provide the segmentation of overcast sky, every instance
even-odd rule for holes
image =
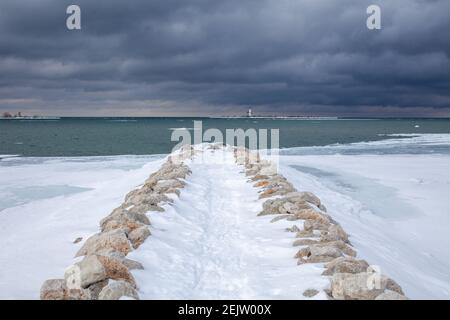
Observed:
[[[101,116],[114,115],[148,116],[157,115],[214,115],[241,114],[250,106],[259,114],[291,114],[357,116],[450,116],[450,0],[142,0],[0,0],[0,111],[21,111],[28,114]],[[66,27],[66,7],[77,3],[82,9],[82,31],[69,31]],[[373,31],[366,28],[366,7],[374,3],[382,8],[382,29]]]

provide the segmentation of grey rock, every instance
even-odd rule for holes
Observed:
[[[307,239],[299,239],[294,241],[293,246],[302,246],[314,244],[318,243],[318,241],[317,240]]]
[[[76,244],[82,241],[84,239],[81,237],[76,238],[73,242],[75,244]]]
[[[137,249],[151,234],[149,229],[145,226],[136,229],[132,231],[128,234],[128,238],[131,242],[134,249]]]
[[[337,240],[339,241],[320,242],[315,245],[318,247],[332,247],[336,248],[340,250],[345,254],[349,256],[354,257],[357,255],[356,251],[344,242],[341,240]]]
[[[41,288],[40,293],[40,299],[43,300],[91,300],[92,298],[89,290],[79,288],[75,289],[69,289],[66,285],[66,281],[63,279],[51,279],[46,281],[45,281]]]
[[[297,225],[293,225],[292,227],[286,228],[286,231],[289,232],[296,232],[294,233],[300,232],[300,230]]]
[[[331,294],[334,299],[343,300],[373,300],[385,290],[387,282],[387,278],[379,274],[370,272],[364,272],[355,274],[345,273],[335,273],[331,279]]]
[[[335,273],[350,273],[354,274],[368,271],[369,265],[365,260],[358,260],[353,258],[347,257],[339,257],[326,265],[326,270],[321,275],[331,276]]]
[[[389,278],[387,280],[386,289],[388,289],[392,291],[396,292],[401,295],[404,295],[404,293],[402,289],[399,284],[398,284],[393,280]]]
[[[303,296],[308,297],[312,297],[316,296],[319,292],[318,290],[314,289],[308,289],[303,292]]]
[[[99,300],[118,300],[124,297],[128,297],[139,301],[139,297],[136,289],[127,282],[123,281],[112,281],[102,289],[99,295]]]
[[[121,227],[127,232],[128,232],[142,225],[150,225],[150,221],[146,215],[133,212],[122,208],[118,208],[113,211],[109,216],[101,220],[100,224],[102,231],[110,231],[114,229],[117,229]]]
[[[349,243],[349,241],[347,233],[343,230],[341,226],[332,224],[327,231],[323,233],[321,239],[323,242],[330,241],[336,241],[340,240]]]
[[[144,266],[139,262],[134,260],[128,259],[123,259],[122,262],[129,270],[144,270]]]
[[[43,300],[64,300],[66,295],[66,283],[64,279],[49,279],[51,280],[46,280],[43,284],[40,290],[40,299]]]
[[[94,300],[98,300],[98,297],[102,289],[109,283],[109,279],[105,279],[105,280],[95,283],[94,283],[87,287],[87,291],[88,289],[90,291],[91,299]]]
[[[87,239],[81,249],[77,252],[76,257],[94,254],[107,249],[120,252],[126,255],[133,250],[131,245],[124,231],[119,229],[97,234]]]
[[[409,300],[405,296],[394,291],[390,290],[385,290],[385,291],[376,297],[375,300]]]
[[[323,230],[327,231],[330,226],[330,224],[326,223],[322,223],[318,221],[312,220],[305,220],[303,226],[305,231],[319,230]]]
[[[317,196],[310,192],[293,192],[286,195],[286,198],[294,198],[308,202],[318,207],[320,207],[321,203],[320,199]]]
[[[67,288],[86,288],[92,284],[106,279],[107,274],[105,268],[96,255],[91,255],[86,257],[81,261],[72,266],[67,269],[64,276],[66,281]]]
[[[173,193],[173,191],[179,188],[183,188],[185,185],[185,183],[177,179],[170,179],[168,180],[160,180],[153,188],[154,191],[161,194],[162,193]]]

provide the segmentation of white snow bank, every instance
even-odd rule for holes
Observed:
[[[65,268],[70,265],[73,258],[81,243],[73,244],[74,239],[81,237],[85,239],[92,234],[98,232],[100,220],[111,212],[111,210],[122,203],[125,194],[143,182],[161,163],[157,157],[122,157],[64,158],[13,158],[0,162],[0,204],[4,203],[4,210],[0,210],[0,242],[2,247],[0,251],[0,299],[38,299],[41,285],[46,280],[52,278],[60,278],[64,273]],[[14,201],[7,200],[14,196]]]
[[[351,236],[351,240],[358,252],[359,256],[366,259],[369,263],[381,266],[381,272],[399,282],[408,297],[412,298],[439,299],[450,299],[450,241],[447,234],[450,229],[450,155],[321,155],[281,156],[281,172],[301,191],[308,190],[318,195],[329,211]],[[428,135],[426,140],[431,143]]]
[[[181,190],[181,196],[171,205],[166,207],[166,212],[148,213],[152,224],[151,235],[137,251],[130,252],[129,257],[143,263],[145,270],[132,271],[140,288],[139,294],[142,299],[306,299],[301,294],[307,289],[316,289],[322,292],[313,298],[320,299],[326,298],[323,291],[329,284],[327,278],[320,276],[323,269],[311,264],[298,266],[294,256],[299,249],[292,246],[295,234],[284,231],[286,227],[292,226],[293,222],[281,221],[275,224],[269,222],[273,217],[256,217],[262,207],[262,200],[258,200],[258,194],[235,163],[231,151],[224,155],[220,150],[213,153],[207,151],[204,157],[200,157],[190,164],[193,174],[187,178],[187,186]]]

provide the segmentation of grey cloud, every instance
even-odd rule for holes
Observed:
[[[443,0],[418,0],[376,1],[382,8],[382,31],[369,31],[365,26],[365,9],[373,0],[312,1],[308,0],[160,0],[127,2],[118,0],[77,1],[45,0],[2,0],[0,7],[0,110],[32,110],[50,114],[118,114],[189,114],[196,113],[217,114],[241,112],[248,104],[261,113],[363,115],[415,114],[434,115],[450,115],[450,38],[446,35],[450,28],[450,2]],[[74,2],[82,7],[82,31],[68,31],[65,27],[65,8]]]

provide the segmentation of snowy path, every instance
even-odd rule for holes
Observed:
[[[257,217],[257,213],[261,210],[262,201],[258,201],[258,194],[235,163],[231,152],[207,151],[202,162],[198,159],[190,164],[192,174],[187,181],[188,185],[182,191],[180,198],[167,208],[166,212],[150,214],[153,235],[137,250],[131,253],[130,257],[144,264],[145,270],[134,271],[142,299],[247,299],[282,298],[301,299],[303,291],[309,288],[321,290],[328,286],[328,280],[319,274],[324,270],[312,265],[297,266],[293,257],[298,249],[292,247],[294,235],[283,230],[293,224],[288,222],[270,223],[271,217]],[[314,298],[326,298],[322,292]]]

